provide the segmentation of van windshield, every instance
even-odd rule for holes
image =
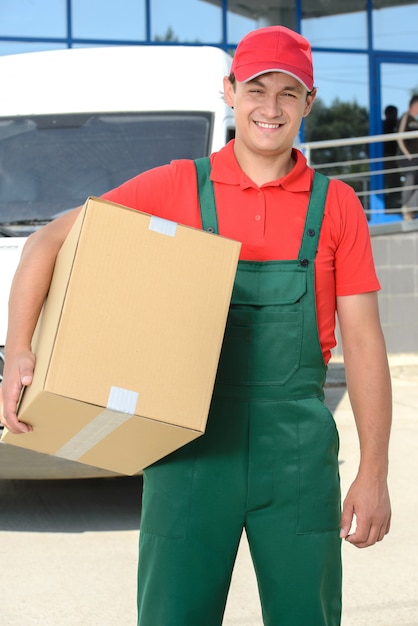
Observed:
[[[141,113],[53,115],[6,118],[0,119],[0,223],[29,220],[49,219],[57,213],[84,203],[88,196],[98,196],[143,171],[180,158],[196,158],[207,155],[209,151],[213,121],[211,113],[174,112],[170,113]]]

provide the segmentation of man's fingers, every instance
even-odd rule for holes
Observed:
[[[346,541],[359,548],[367,547],[374,544],[376,542],[377,538],[371,528],[361,528],[357,527],[355,531],[351,534],[346,537]]]
[[[27,433],[32,431],[32,427],[29,425],[20,421],[19,420],[16,414],[16,404],[12,404],[8,410],[7,406],[2,402],[2,397],[0,393],[0,420],[1,424],[7,428],[10,432],[14,434],[18,434]]]
[[[19,367],[20,381],[22,386],[27,386],[31,384],[33,379],[33,375],[35,363],[34,354],[30,353],[20,360]]]
[[[341,517],[341,523],[340,538],[345,539],[348,537],[354,521],[354,512],[352,507],[345,503]]]
[[[22,372],[21,378],[22,386],[28,386],[32,383],[33,377],[32,373],[30,372]]]
[[[12,419],[7,420],[3,419],[3,424],[8,430],[10,432],[14,434],[23,434],[31,432],[33,430],[31,426],[25,423],[21,422],[17,419],[11,420]]]
[[[34,360],[32,356],[29,358],[23,358],[19,366],[15,369],[15,375],[6,375],[0,388],[0,418],[1,422],[11,433],[16,434],[27,433],[32,431],[32,427],[29,425],[20,421],[17,416],[17,410],[22,388],[31,384],[33,379]]]
[[[390,519],[386,522],[373,524],[370,520],[363,523],[359,523],[355,531],[343,537],[346,541],[359,548],[363,548],[371,546],[381,541],[389,531],[390,527]]]

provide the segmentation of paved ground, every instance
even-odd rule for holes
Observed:
[[[56,481],[22,481],[0,480],[0,626],[135,626],[135,581],[139,518],[140,478],[128,479],[107,478],[98,480]],[[345,605],[342,626],[418,626],[418,539],[416,531],[418,506],[418,357],[398,357],[391,360],[394,395],[394,421],[391,450],[390,482],[394,514],[391,534],[380,545],[362,551],[344,544],[345,575],[344,580]],[[334,411],[341,438],[341,475],[343,492],[354,477],[358,455],[355,429],[344,385],[344,369],[338,363],[331,368],[327,390],[327,402]],[[245,541],[242,541],[223,626],[262,626],[255,581]]]

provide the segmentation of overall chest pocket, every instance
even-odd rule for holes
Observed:
[[[267,271],[250,271],[238,272],[232,298],[218,371],[218,383],[233,385],[284,385],[297,370],[300,362],[303,330],[303,310],[307,287],[307,278],[305,272],[290,268],[280,269],[276,266],[269,265]]]

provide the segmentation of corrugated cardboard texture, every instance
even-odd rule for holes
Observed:
[[[34,432],[23,437],[5,433],[3,441],[56,455],[67,441],[82,439],[76,435],[108,405],[112,388],[120,389],[123,397],[134,403],[133,415],[76,460],[123,473],[134,473],[203,433],[205,428],[241,244],[202,231],[168,222],[159,223],[148,215],[90,197],[58,256],[50,291],[34,339],[37,363],[33,385],[24,392],[19,411],[19,418],[34,425]],[[114,413],[126,414],[126,408],[120,405]]]

